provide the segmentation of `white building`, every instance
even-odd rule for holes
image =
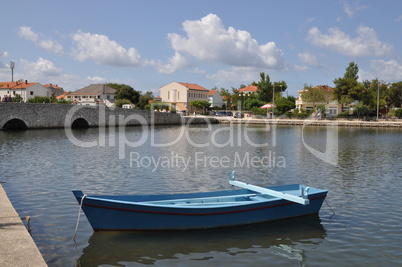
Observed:
[[[94,106],[100,104],[104,104],[109,107],[114,106],[116,89],[110,87],[105,84],[92,84],[88,86],[71,93],[68,93],[58,97],[58,98],[62,98],[61,97],[79,105],[89,105]]]
[[[225,103],[223,99],[218,90],[210,90],[208,94],[208,100],[211,105],[209,106],[214,107],[222,107]]]
[[[29,99],[36,97],[34,96],[51,97],[52,91],[39,83],[35,82],[30,82],[21,80],[14,82],[0,82],[0,101],[3,101],[7,95],[7,99],[13,98],[19,95],[22,97],[23,102],[25,102]]]

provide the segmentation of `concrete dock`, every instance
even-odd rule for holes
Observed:
[[[0,266],[4,267],[27,266],[39,267],[47,265],[40,252],[22,221],[9,200],[1,184],[0,185]]]

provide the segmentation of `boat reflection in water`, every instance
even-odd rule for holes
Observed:
[[[129,264],[175,264],[178,259],[183,265],[186,259],[186,265],[192,265],[188,260],[198,261],[220,258],[224,255],[229,256],[231,261],[236,260],[233,256],[240,254],[249,253],[255,254],[268,249],[272,253],[301,263],[305,261],[306,256],[302,245],[316,246],[323,242],[326,232],[317,214],[293,219],[220,229],[181,231],[165,231],[145,232],[141,231],[125,232],[94,232],[89,241],[89,245],[83,249],[83,253],[77,262],[77,266],[87,266],[110,265],[119,266]],[[219,263],[224,263],[225,259],[218,259]]]

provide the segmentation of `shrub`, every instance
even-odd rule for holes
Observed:
[[[125,99],[120,99],[115,102],[115,107],[119,107],[120,108],[125,104],[131,104],[131,102],[129,100]]]
[[[36,96],[34,96],[34,97],[27,100],[27,103],[51,103],[52,101],[50,97]]]
[[[395,116],[400,119],[401,117],[402,119],[402,109],[396,109],[394,112]]]

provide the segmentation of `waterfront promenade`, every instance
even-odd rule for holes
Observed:
[[[332,120],[326,120],[302,119],[273,119],[259,118],[247,117],[243,118],[223,117],[209,116],[205,116],[206,119],[210,118],[219,121],[219,123],[224,124],[232,123],[233,124],[259,124],[282,125],[298,125],[321,126],[335,126],[358,127],[391,127],[402,128],[402,120],[383,120],[375,121],[351,120],[342,119]],[[197,117],[203,117],[201,116],[197,115]]]
[[[0,183],[0,266],[4,267],[19,266],[31,266],[36,267],[47,266],[40,252],[26,228],[8,198],[3,188]]]

